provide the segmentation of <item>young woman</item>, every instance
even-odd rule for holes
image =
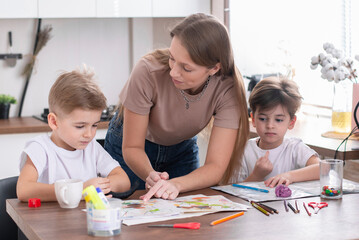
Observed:
[[[243,81],[235,66],[229,36],[226,28],[213,16],[202,14],[194,14],[186,18],[171,30],[172,41],[169,49],[157,50],[145,56],[138,62],[120,95],[120,101],[119,116],[113,118],[110,124],[105,143],[105,149],[118,161],[129,176],[132,184],[140,183],[139,189],[145,188],[149,190],[143,199],[148,200],[153,196],[165,199],[174,199],[181,192],[212,186],[221,182],[226,183],[233,179],[237,179],[234,173],[238,168],[238,155],[243,155],[243,150],[249,134],[247,108]],[[213,122],[206,159],[203,166],[199,167],[198,147],[196,141],[196,135],[208,125],[213,117]]]

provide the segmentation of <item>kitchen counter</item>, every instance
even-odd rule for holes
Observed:
[[[10,134],[29,133],[46,132],[50,132],[51,130],[47,123],[41,121],[32,117],[17,117],[13,118],[5,119],[0,119],[0,134]],[[103,122],[99,122],[98,129],[107,129],[109,124],[108,120]]]

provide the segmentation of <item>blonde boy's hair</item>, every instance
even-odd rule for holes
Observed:
[[[290,116],[292,118],[294,117],[300,106],[302,101],[302,97],[299,92],[298,85],[294,81],[281,77],[269,77],[260,81],[254,88],[249,98],[249,102],[253,115],[257,109],[266,110],[272,109],[278,105],[281,105],[287,109]]]
[[[53,112],[57,114],[62,114],[60,113],[68,114],[72,112],[73,110],[78,108],[88,110],[102,110],[106,108],[106,98],[99,87],[94,81],[94,75],[93,71],[86,68],[86,66],[83,66],[83,69],[76,70],[69,72],[63,72],[57,79],[51,88],[48,99],[50,112]]]

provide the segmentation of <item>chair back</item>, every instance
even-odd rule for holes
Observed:
[[[17,240],[18,238],[18,227],[6,211],[6,199],[13,198],[17,198],[16,191],[16,186],[18,178],[17,176],[15,177],[11,177],[3,179],[0,180],[0,223],[1,235],[1,239],[13,240]]]

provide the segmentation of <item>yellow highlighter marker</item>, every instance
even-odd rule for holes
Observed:
[[[92,204],[95,209],[105,209],[107,208],[105,204],[101,199],[98,194],[94,186],[92,185],[85,188],[82,193],[86,201],[91,201]]]

